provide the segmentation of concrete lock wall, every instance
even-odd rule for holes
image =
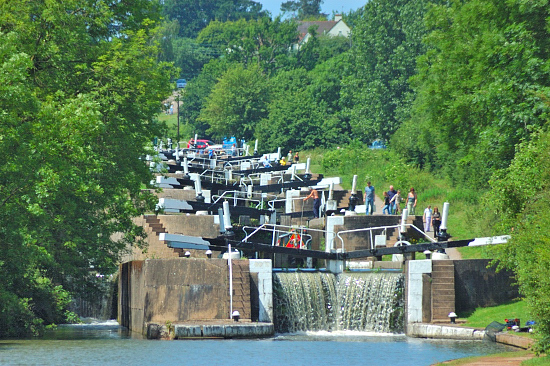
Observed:
[[[196,215],[156,215],[165,228],[166,232],[173,234],[183,234],[206,238],[215,238],[220,235],[219,230],[219,224],[215,224],[213,215],[198,216]]]
[[[497,273],[494,267],[487,267],[490,260],[480,259],[466,260],[447,261],[454,264],[454,274],[455,312],[469,311],[482,306],[492,306],[508,302],[519,296],[517,287],[513,285],[514,279],[510,272],[504,272]],[[433,260],[415,260],[406,262],[406,297],[405,301],[407,334],[414,336],[410,331],[418,328],[411,328],[410,325],[416,323],[426,323],[432,321],[432,311],[434,298],[438,297],[437,288],[432,288]]]
[[[455,285],[456,311],[460,312],[472,310],[478,307],[493,306],[511,301],[519,296],[518,288],[514,283],[513,273],[506,271],[501,271],[497,273],[493,266],[488,268],[490,260],[486,259],[478,259],[474,260],[466,260],[454,261],[455,271]],[[503,322],[503,319],[498,320]]]
[[[252,303],[256,304],[257,309],[257,313],[252,316],[252,321],[269,322],[273,322],[273,302],[272,279],[272,261],[268,259],[257,259],[253,260],[250,260],[250,270],[252,281],[252,287],[255,290],[251,290],[251,299]]]
[[[157,192],[151,191],[153,194],[159,198],[167,198],[179,200],[194,201],[196,200],[196,194],[194,189],[176,189],[164,188],[161,192]]]
[[[161,323],[213,319],[229,319],[229,278],[227,261],[220,259],[207,259],[177,258],[175,259],[159,259],[140,261],[135,261],[122,264],[120,270],[121,277],[119,285],[119,322],[131,330],[143,333],[147,322]],[[250,313],[250,309],[241,311],[243,317]],[[249,299],[250,293],[243,295]],[[239,302],[239,297],[233,299]]]

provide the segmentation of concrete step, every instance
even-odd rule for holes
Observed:
[[[152,232],[159,233],[164,233],[166,232],[165,229],[162,224],[150,224],[149,227],[151,228]]]
[[[443,286],[448,286],[454,289],[454,283],[455,285],[454,278],[432,278],[432,286],[437,285],[438,287],[439,288]]]
[[[153,215],[145,215],[144,217],[147,223],[159,223],[160,221],[157,216]]]
[[[438,291],[435,293],[434,292],[434,296],[452,296],[454,299],[455,295],[455,292],[454,288],[452,289],[445,288],[441,288],[436,290]]]
[[[433,308],[442,307],[447,307],[449,306],[454,308],[455,306],[455,301],[454,297],[450,298],[434,298],[432,302],[432,306]]]
[[[436,282],[437,283],[432,282],[432,293],[435,294],[439,293],[439,291],[455,291],[454,284],[450,283]]]

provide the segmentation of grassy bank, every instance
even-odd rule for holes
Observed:
[[[471,312],[458,314],[458,317],[466,320],[465,326],[477,328],[484,328],[493,321],[496,321],[500,323],[504,323],[505,319],[516,318],[520,319],[522,324],[531,319],[525,300],[519,300],[509,303],[491,307],[478,308]]]
[[[358,176],[358,189],[363,189],[367,181],[371,181],[375,188],[377,196],[381,199],[383,191],[388,190],[390,185],[400,190],[404,198],[411,187],[415,187],[418,197],[416,214],[421,216],[427,205],[436,206],[441,209],[444,202],[449,202],[450,206],[448,222],[448,232],[456,239],[465,239],[488,236],[490,232],[481,215],[481,198],[485,192],[453,186],[448,180],[436,176],[429,172],[407,164],[387,150],[373,150],[366,148],[359,144],[354,144],[330,150],[318,149],[301,152],[302,161],[308,157],[312,159],[311,171],[329,176],[341,176],[343,189],[351,189],[354,174]],[[484,249],[476,248],[463,248],[465,257],[481,258],[486,255]]]

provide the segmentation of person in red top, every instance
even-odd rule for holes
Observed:
[[[313,212],[314,218],[319,218],[319,211],[321,203],[319,196],[319,194],[317,190],[312,188],[313,187],[309,187],[310,194],[306,197],[305,196],[304,201],[308,200],[309,198],[313,198]]]

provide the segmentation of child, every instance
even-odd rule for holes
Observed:
[[[389,213],[390,215],[390,199],[386,191],[383,192],[384,200],[384,202],[383,215],[386,211],[388,215]]]
[[[397,192],[391,200],[390,203],[393,202],[395,202],[395,213],[396,215],[400,214],[400,204],[402,199],[401,197],[400,190],[397,191]]]

